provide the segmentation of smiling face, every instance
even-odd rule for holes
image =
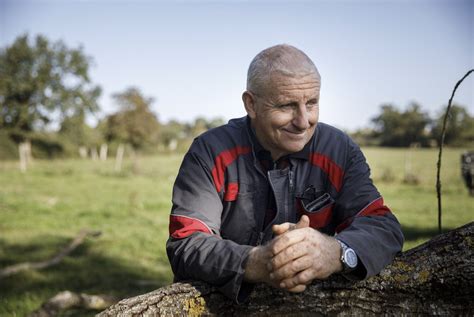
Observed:
[[[309,141],[313,135],[318,121],[319,113],[320,78],[317,72],[299,76],[287,75],[279,73],[272,73],[266,86],[261,92],[246,91],[243,95],[243,99],[246,109],[256,133],[257,138],[263,147],[271,153],[273,159],[276,160],[282,156],[302,150]]]

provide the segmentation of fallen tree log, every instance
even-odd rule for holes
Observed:
[[[340,276],[334,276],[327,280],[314,282],[304,293],[293,294],[263,285],[258,285],[252,294],[248,303],[241,305],[234,304],[223,296],[214,288],[202,282],[176,283],[143,295],[123,300],[98,315],[99,317],[114,316],[207,315],[249,315],[260,316],[351,315],[407,314],[414,315],[438,314],[445,315],[474,315],[474,221],[464,226],[434,238],[427,242],[398,256],[392,264],[387,267],[378,275],[359,282],[349,281]]]

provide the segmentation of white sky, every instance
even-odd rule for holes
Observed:
[[[116,1],[112,0],[72,1],[14,1],[0,0],[0,46],[4,47],[12,43],[17,36],[27,32],[31,35],[44,34],[51,40],[63,39],[70,48],[83,45],[85,53],[93,58],[94,66],[91,70],[91,80],[104,88],[100,103],[105,114],[117,110],[110,96],[131,86],[139,87],[145,95],[156,99],[153,108],[162,122],[173,118],[187,122],[198,116],[231,118],[245,115],[240,96],[245,87],[247,67],[253,57],[264,48],[280,43],[292,44],[306,52],[317,65],[322,76],[321,107],[321,120],[350,131],[368,125],[382,103],[393,103],[403,108],[414,100],[432,114],[438,113],[443,105],[447,103],[454,85],[474,64],[474,1],[441,0],[435,1],[166,1]],[[458,90],[455,101],[467,107],[474,114],[474,76],[471,75]]]

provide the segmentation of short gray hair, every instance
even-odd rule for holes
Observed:
[[[315,74],[319,79],[320,75],[316,67],[312,61],[305,53],[293,46],[285,44],[279,44],[266,49],[257,54],[250,64],[247,75],[247,90],[256,93],[261,90],[268,81],[271,74],[276,72],[281,74],[290,76]]]

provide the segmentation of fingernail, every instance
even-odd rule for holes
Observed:
[[[286,285],[283,281],[281,284],[280,282],[280,287],[283,288],[287,287],[286,286]]]
[[[274,279],[274,274],[272,273],[270,273],[269,277],[271,278],[269,279]]]

